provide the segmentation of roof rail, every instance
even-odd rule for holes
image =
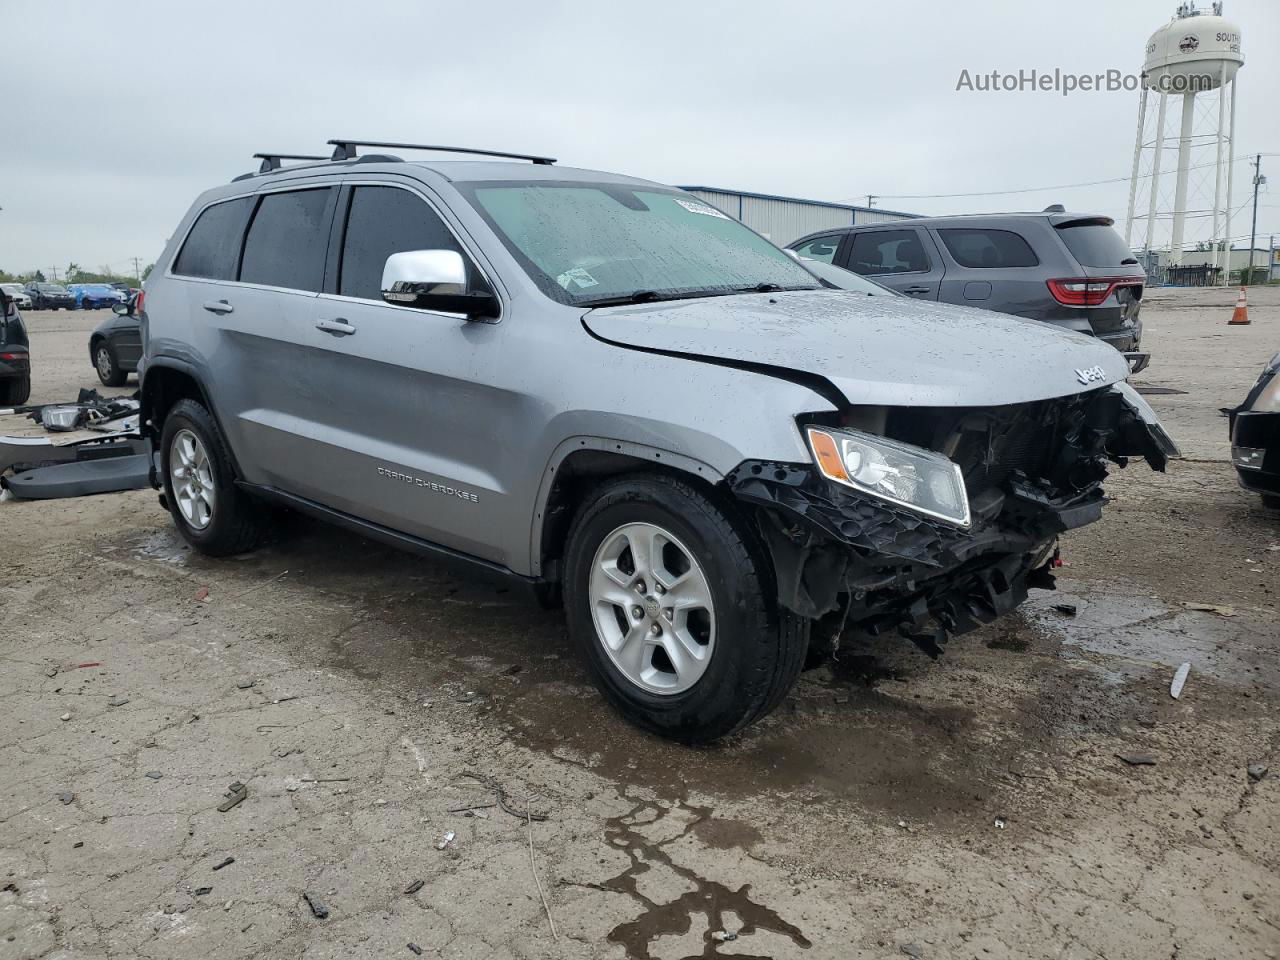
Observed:
[[[253,158],[262,160],[257,174],[263,174],[280,169],[282,160],[297,160],[322,161],[330,159],[326,156],[277,153],[254,153]]]
[[[443,152],[460,153],[530,161],[535,164],[546,165],[555,164],[556,158],[524,154],[463,147],[371,141],[361,141],[346,139],[332,139],[327,142],[335,147],[331,160],[335,161],[350,160],[357,158],[356,147],[369,147],[412,149]]]

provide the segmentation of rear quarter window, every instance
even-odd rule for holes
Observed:
[[[219,280],[231,280],[235,278],[245,227],[253,205],[254,197],[243,197],[211,205],[202,212],[189,233],[171,271],[182,276]]]
[[[1135,262],[1133,254],[1117,231],[1109,224],[1094,222],[1061,225],[1057,227],[1057,231],[1071,253],[1082,266],[1097,267],[1112,267],[1124,265],[1126,260]]]
[[[949,228],[937,230],[951,257],[960,265],[967,268],[990,269],[1037,266],[1040,262],[1029,245],[1021,235],[1012,231],[980,228]]]

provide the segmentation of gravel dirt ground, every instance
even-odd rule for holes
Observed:
[[[606,709],[569,651],[560,615],[518,603],[502,592],[315,523],[290,519],[273,544],[245,557],[213,562],[187,551],[150,491],[58,502],[0,502],[0,957],[7,958],[686,958],[1264,958],[1280,952],[1280,669],[1277,663],[1280,518],[1236,486],[1219,409],[1239,402],[1280,339],[1280,289],[1254,291],[1251,326],[1227,328],[1235,291],[1151,291],[1144,312],[1154,364],[1137,379],[1188,455],[1162,476],[1136,464],[1112,478],[1107,518],[1066,538],[1059,592],[1038,594],[1015,616],[955,641],[936,663],[894,639],[844,649],[838,663],[806,674],[782,709],[749,732],[710,749],[684,749],[635,732]],[[84,345],[101,315],[31,314],[36,401],[55,401],[97,383]],[[1193,664],[1181,700],[1168,694],[1175,667]],[[1230,616],[1188,609],[1186,603],[1226,605]],[[1245,771],[1253,763],[1273,770],[1256,783]]]

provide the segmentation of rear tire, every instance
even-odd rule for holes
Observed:
[[[7,406],[17,406],[25,404],[29,399],[31,391],[31,380],[29,375],[21,377],[0,381],[0,404]]]
[[[212,556],[227,556],[245,552],[255,547],[261,538],[265,522],[261,506],[237,487],[230,455],[215,420],[203,405],[191,399],[182,399],[172,407],[165,418],[161,441],[161,467],[167,504],[180,533],[197,551]]]
[[[618,477],[594,491],[573,522],[566,554],[564,593],[570,635],[606,699],[634,725],[684,743],[704,743],[726,736],[764,717],[780,703],[799,674],[808,645],[809,622],[779,607],[774,595],[774,579],[767,552],[747,524],[694,486],[672,476],[656,474]],[[706,598],[705,604],[688,600],[691,581]],[[672,596],[685,612],[668,616]],[[692,663],[695,669],[686,678],[683,669]],[[639,656],[629,656],[627,650],[644,649]]]
[[[124,385],[127,380],[127,373],[121,369],[114,351],[106,341],[101,341],[94,347],[94,365],[100,380],[105,386],[116,387]]]

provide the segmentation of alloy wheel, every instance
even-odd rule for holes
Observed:
[[[212,519],[216,498],[216,490],[212,472],[212,464],[203,442],[193,431],[183,428],[175,434],[170,447],[169,468],[173,492],[179,510],[187,524],[195,530],[202,530],[209,526]]]
[[[589,600],[597,637],[613,664],[631,683],[652,694],[672,695],[687,691],[703,676],[710,662],[715,642],[715,617],[713,597],[706,574],[690,550],[675,535],[655,524],[640,522],[623,525],[604,538],[592,561],[589,588]]]

